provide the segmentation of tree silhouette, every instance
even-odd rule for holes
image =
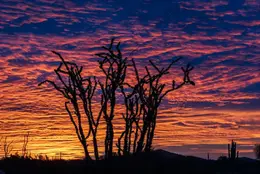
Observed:
[[[255,144],[254,148],[254,152],[257,159],[260,159],[260,144]]]
[[[179,61],[181,57],[174,59],[164,68],[160,68],[153,62],[149,60],[150,66],[155,70],[151,70],[145,65],[145,75],[140,75],[134,59],[129,62],[127,58],[123,56],[120,47],[120,41],[115,46],[113,38],[108,47],[101,47],[106,51],[96,54],[101,60],[98,61],[99,67],[103,73],[104,77],[102,80],[98,80],[95,76],[91,77],[83,78],[81,74],[83,70],[83,67],[71,62],[65,61],[63,57],[58,53],[53,51],[54,54],[58,55],[61,60],[59,67],[54,70],[58,78],[58,82],[46,80],[38,84],[49,83],[67,99],[65,103],[65,108],[75,129],[78,138],[84,150],[86,160],[91,158],[88,149],[88,140],[91,135],[94,148],[95,159],[99,159],[99,153],[97,139],[97,132],[99,124],[101,118],[103,118],[106,124],[106,134],[104,142],[105,152],[105,158],[109,158],[113,156],[114,138],[114,134],[113,119],[117,113],[115,109],[117,102],[116,97],[118,93],[122,94],[125,110],[125,112],[121,114],[124,121],[124,129],[117,141],[116,145],[118,155],[128,155],[132,153],[138,153],[143,151],[147,152],[151,150],[152,146],[158,113],[158,109],[165,96],[171,92],[175,91],[187,84],[196,85],[190,79],[189,74],[194,68],[188,64],[185,68],[181,68],[183,72],[183,82],[177,85],[174,79],[170,88],[165,86],[167,85],[161,82],[163,77],[168,74],[173,64]],[[98,114],[94,117],[93,110],[93,97],[96,93],[98,87],[101,91],[101,100]],[[136,79],[136,82],[129,83],[125,82],[127,76],[126,72],[129,67],[133,67]],[[86,116],[88,124],[88,132],[84,131],[82,120],[83,115]],[[80,108],[83,108],[83,114]]]
[[[123,155],[129,155],[131,152],[131,148],[133,153],[137,152],[136,151],[138,137],[141,130],[139,124],[140,118],[143,112],[143,107],[145,106],[141,103],[139,95],[135,95],[135,91],[133,91],[129,94],[126,94],[125,90],[121,85],[121,91],[124,97],[125,110],[127,110],[122,114],[123,120],[124,118],[125,124],[124,131],[122,132],[120,138],[119,136],[117,145],[118,149],[118,154],[121,155],[121,150],[123,153]],[[121,146],[121,141],[123,138],[123,149]],[[133,134],[133,139],[132,137]]]
[[[180,85],[176,85],[174,80],[172,81],[172,85],[170,89],[165,90],[166,84],[161,83],[161,79],[167,74],[169,74],[169,71],[173,64],[180,60],[182,58],[180,57],[172,61],[166,68],[159,69],[151,60],[149,61],[151,65],[156,71],[156,73],[152,75],[150,71],[146,65],[145,67],[146,73],[141,79],[136,66],[134,60],[132,60],[135,71],[137,81],[137,85],[133,87],[134,91],[138,94],[143,105],[142,110],[143,108],[143,125],[141,131],[140,139],[139,139],[137,147],[136,152],[147,151],[151,150],[154,133],[156,125],[156,121],[158,113],[158,109],[164,97],[171,92],[179,89],[186,84],[190,84],[195,85],[195,83],[190,80],[189,74],[194,68],[188,64],[185,70],[182,66],[182,70],[184,74],[183,81]],[[146,144],[144,141],[146,136]],[[145,143],[145,148],[144,146]]]
[[[112,39],[110,44],[109,47],[104,47],[106,46],[101,47],[107,52],[104,52],[96,54],[98,56],[103,59],[99,62],[99,68],[101,69],[105,76],[105,83],[103,83],[99,82],[102,91],[102,95],[104,99],[104,103],[103,116],[106,122],[106,128],[105,149],[105,158],[107,158],[112,157],[113,153],[113,142],[114,138],[113,119],[115,115],[116,95],[116,91],[119,87],[123,85],[126,76],[127,62],[127,58],[124,58],[121,52],[120,47],[120,41],[116,46],[116,51],[113,50],[114,39]]]
[[[156,121],[158,113],[158,109],[164,97],[169,93],[179,89],[186,84],[190,84],[195,85],[195,83],[190,80],[189,73],[192,71],[193,67],[188,64],[186,68],[182,68],[184,75],[182,84],[176,85],[174,80],[172,81],[172,85],[170,89],[165,90],[166,84],[161,83],[161,79],[166,75],[169,74],[169,71],[173,64],[180,60],[181,56],[176,59],[172,60],[166,68],[159,69],[152,61],[149,61],[151,66],[157,71],[152,75],[150,70],[149,70],[148,66],[145,66],[146,74],[142,77],[140,77],[135,61],[132,58],[132,64],[134,68],[135,74],[137,81],[136,85],[133,86],[127,83],[125,83],[126,86],[131,88],[132,90],[131,94],[126,95],[123,87],[121,87],[125,100],[126,113],[123,116],[125,123],[125,129],[118,140],[117,147],[118,145],[119,151],[117,152],[123,151],[123,154],[129,154],[131,149],[131,136],[133,132],[134,132],[134,141],[132,149],[134,153],[145,151],[147,152],[151,150],[156,125]],[[124,144],[123,149],[121,149],[121,139],[124,139]],[[142,125],[140,122],[140,118],[142,118]],[[135,130],[133,131],[133,125]]]
[[[54,70],[59,80],[59,84],[49,80],[46,80],[40,83],[39,86],[45,83],[49,83],[67,99],[68,101],[65,102],[65,107],[70,119],[73,124],[78,138],[84,150],[85,158],[90,160],[91,158],[88,149],[88,144],[87,140],[92,134],[92,140],[93,142],[95,159],[99,159],[98,147],[96,135],[97,135],[97,131],[102,111],[103,101],[102,97],[101,104],[101,108],[96,120],[93,114],[92,109],[92,99],[94,95],[97,86],[97,82],[96,77],[91,77],[83,78],[81,74],[84,67],[79,67],[77,64],[70,62],[65,61],[63,57],[57,52],[53,51],[54,54],[58,55],[61,60],[61,62],[58,68]],[[79,107],[83,107],[85,116],[87,117],[88,125],[88,132],[84,132],[82,121],[82,114]],[[73,109],[73,112],[70,110]]]

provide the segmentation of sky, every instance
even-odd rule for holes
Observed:
[[[62,54],[66,60],[72,61],[84,67],[85,76],[94,75],[101,76],[95,54],[99,52],[101,46],[108,45],[112,37],[121,42],[123,54],[127,57],[135,58],[140,73],[144,72],[143,67],[148,64],[148,60],[152,60],[161,67],[166,66],[175,56],[183,56],[183,59],[173,66],[171,73],[164,81],[168,85],[173,78],[180,83],[182,78],[180,67],[190,62],[195,68],[191,75],[196,87],[187,86],[167,96],[161,105],[158,120],[154,142],[154,149],[164,149],[172,152],[206,158],[209,152],[211,158],[216,158],[221,155],[227,155],[227,144],[233,139],[238,142],[238,148],[241,156],[254,157],[253,150],[253,145],[260,142],[260,42],[260,0],[134,0],[130,1],[122,0],[91,0],[87,1],[77,0],[25,0],[0,0],[0,136],[12,142],[13,152],[20,151],[22,147],[23,135],[30,132],[28,148],[32,154],[46,154],[53,157],[61,155],[65,158],[79,158],[84,155],[64,107],[64,100],[61,95],[49,86],[39,87],[38,83],[46,79],[55,79],[54,69],[59,65],[59,58],[50,52],[54,50]],[[100,132],[99,138],[105,137]],[[101,132],[105,127],[101,124]],[[121,123],[116,123],[119,128]]]

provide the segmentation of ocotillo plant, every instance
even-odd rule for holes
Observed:
[[[140,132],[140,136],[137,147],[136,152],[147,151],[151,150],[154,134],[158,112],[158,109],[164,97],[171,92],[178,90],[186,84],[190,84],[195,85],[195,83],[190,80],[189,74],[194,68],[188,64],[186,68],[182,68],[184,75],[182,84],[176,85],[174,80],[172,81],[172,85],[170,89],[165,90],[166,84],[161,83],[161,78],[168,74],[171,67],[175,63],[181,59],[181,57],[171,61],[166,68],[159,69],[151,60],[150,62],[151,66],[156,70],[156,74],[151,74],[151,72],[146,65],[145,67],[146,73],[142,78],[139,74],[134,60],[132,60],[136,76],[137,81],[137,85],[133,86],[134,91],[138,94],[143,105],[143,123],[142,128]],[[146,142],[144,142],[145,140],[146,138]]]
[[[24,138],[22,150],[22,157],[25,158],[28,156],[28,151],[27,147],[29,138],[29,131],[25,136],[24,134]]]
[[[7,141],[7,137],[5,137],[4,140],[3,144],[4,150],[4,157],[7,158],[11,153],[13,149],[12,142],[13,144],[13,140],[8,143]]]
[[[124,83],[133,90],[130,94],[126,95],[122,87],[122,91],[125,99],[126,114],[123,117],[125,121],[125,129],[118,140],[117,146],[119,152],[123,151],[123,154],[130,154],[131,144],[131,137],[133,132],[135,132],[133,137],[133,148],[132,146],[133,153],[137,153],[143,151],[150,151],[152,146],[152,142],[154,135],[158,110],[162,100],[168,93],[179,89],[186,84],[190,84],[195,85],[195,83],[189,79],[189,75],[190,71],[194,68],[189,65],[185,68],[186,69],[182,68],[184,75],[182,84],[176,85],[174,80],[170,89],[164,90],[166,84],[159,83],[162,77],[169,73],[169,70],[173,64],[177,62],[181,58],[177,58],[170,63],[166,68],[159,69],[151,60],[150,62],[151,66],[156,70],[156,73],[152,75],[150,71],[145,65],[146,73],[143,77],[140,77],[134,60],[132,60],[133,65],[137,80],[137,84],[133,86],[127,83]],[[124,139],[124,145],[122,150],[121,143],[121,139]],[[142,124],[140,124],[140,117],[142,121]],[[133,125],[135,130],[133,131]]]
[[[53,82],[55,81],[46,80],[40,83],[39,86],[45,83],[49,83],[68,100],[65,103],[65,108],[70,118],[70,119],[74,126],[77,136],[80,142],[83,147],[86,159],[91,159],[88,149],[88,143],[87,141],[91,134],[93,143],[95,159],[99,158],[97,139],[96,138],[99,122],[103,108],[103,96],[101,102],[101,108],[99,113],[95,121],[92,109],[92,99],[94,95],[97,85],[97,81],[95,77],[91,77],[83,78],[82,76],[83,66],[80,67],[76,64],[71,62],[65,61],[63,57],[57,52],[53,51],[54,54],[58,55],[61,60],[61,62],[58,68],[54,70],[58,78],[58,83]],[[88,123],[88,132],[84,132],[82,120],[84,115],[86,116]],[[84,110],[84,113],[81,112],[81,106]]]
[[[185,68],[186,69],[182,68],[184,75],[182,84],[176,85],[174,80],[170,89],[164,90],[166,84],[159,83],[162,77],[169,73],[169,70],[173,64],[177,62],[181,58],[177,58],[170,63],[166,68],[159,69],[151,60],[150,62],[151,66],[157,71],[153,76],[147,66],[145,66],[146,71],[146,75],[140,77],[134,60],[132,60],[133,65],[137,80],[137,84],[133,86],[127,83],[125,83],[126,86],[131,88],[133,90],[128,95],[124,92],[124,88],[121,87],[124,98],[126,110],[125,114],[122,115],[125,121],[125,129],[118,140],[117,147],[118,145],[118,154],[122,151],[124,155],[130,154],[131,149],[131,137],[133,132],[133,148],[132,146],[133,153],[136,153],[144,151],[150,151],[152,146],[158,110],[162,100],[167,94],[180,88],[186,84],[190,84],[195,85],[195,83],[189,79],[189,73],[194,68],[189,65]],[[121,146],[121,140],[124,139],[123,144],[124,142],[123,149]],[[140,117],[143,123],[140,125]]]
[[[125,128],[118,140],[117,146],[118,148],[118,154],[121,155],[121,150],[123,153],[123,155],[128,155],[131,153],[131,149],[132,149],[132,153],[136,153],[137,142],[138,136],[141,129],[139,125],[140,117],[143,113],[143,109],[144,105],[142,104],[141,104],[139,96],[134,94],[133,92],[127,95],[125,92],[123,87],[121,87],[121,90],[124,97],[124,102],[126,111],[122,115],[125,122]],[[121,141],[123,138],[123,149],[121,146]],[[133,139],[132,137],[133,134]]]
[[[239,157],[239,151],[237,151],[237,143],[232,140],[231,144],[232,145],[228,144],[228,157],[230,160],[234,160]]]
[[[116,50],[114,50],[114,39],[112,39],[110,44],[109,47],[101,47],[106,51],[101,53],[95,54],[98,56],[103,59],[99,62],[99,68],[101,69],[105,76],[105,82],[103,83],[99,82],[105,102],[104,101],[103,117],[105,119],[106,123],[106,127],[105,150],[105,158],[110,158],[113,154],[113,143],[114,135],[113,120],[115,115],[116,97],[116,92],[119,87],[123,85],[126,75],[126,71],[128,66],[127,63],[127,58],[124,58],[121,52],[120,47],[120,41],[116,46]]]

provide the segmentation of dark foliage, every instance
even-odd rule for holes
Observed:
[[[51,161],[43,160],[29,160],[8,158],[0,161],[0,169],[4,171],[8,174],[46,174],[44,173],[53,174],[73,174],[94,173],[98,174],[105,173],[117,173],[142,174],[146,173],[155,174],[171,173],[182,174],[225,174],[229,173],[244,174],[256,174],[260,172],[260,162],[257,160],[248,160],[241,158],[234,161],[230,160],[222,160],[220,161],[208,160],[190,156],[184,156],[167,152],[162,150],[158,150],[151,152],[139,153],[134,155],[117,157],[113,157],[108,160],[89,161],[81,160],[73,160],[69,161],[61,160],[55,160]]]
[[[260,144],[256,144],[254,147],[254,152],[257,159],[260,159]]]

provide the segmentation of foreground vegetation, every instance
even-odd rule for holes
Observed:
[[[260,161],[248,158],[242,157],[239,158],[239,153],[236,142],[232,140],[230,144],[227,145],[227,156],[221,156],[216,160],[206,159],[190,156],[185,156],[161,150],[153,150],[149,152],[145,152],[130,154],[126,156],[120,156],[117,154],[108,159],[102,157],[98,160],[64,160],[61,156],[57,159],[49,157],[46,155],[33,155],[28,152],[28,141],[29,133],[24,136],[24,142],[21,151],[13,154],[12,150],[12,143],[5,138],[2,145],[0,145],[3,148],[5,156],[0,160],[0,174],[3,170],[7,174],[19,174],[23,173],[30,174],[43,174],[47,173],[54,174],[72,174],[95,173],[97,174],[110,172],[131,173],[182,173],[180,174],[190,173],[225,174],[229,173],[242,174],[260,173]],[[256,145],[254,149],[256,157],[259,158],[259,145]]]
[[[28,159],[13,157],[4,159],[0,161],[0,169],[4,171],[8,174],[16,174],[20,173],[33,174],[43,174],[47,173],[54,174],[65,174],[102,173],[129,173],[133,174],[150,173],[179,173],[184,174],[188,173],[223,174],[231,173],[242,174],[260,173],[260,161],[254,160],[247,158],[238,158],[235,160],[224,159],[216,160],[208,160],[190,156],[183,156],[161,150],[151,151],[128,156],[113,157],[108,160],[87,161],[85,160],[72,160],[68,161],[64,160],[58,160]]]
[[[66,99],[65,108],[74,127],[77,137],[83,148],[86,160],[93,160],[88,149],[92,146],[94,153],[94,159],[98,161],[100,152],[98,143],[97,143],[100,120],[104,120],[106,128],[104,140],[105,158],[107,159],[112,157],[114,153],[125,156],[136,153],[151,151],[155,132],[159,107],[163,100],[168,94],[180,89],[186,85],[191,85],[195,86],[195,84],[190,78],[190,74],[193,68],[189,63],[186,67],[181,67],[183,75],[182,82],[177,83],[172,78],[172,84],[166,85],[163,80],[169,73],[174,64],[178,62],[182,57],[179,57],[169,60],[165,67],[158,66],[151,59],[140,73],[134,59],[130,60],[123,53],[120,48],[120,42],[116,43],[113,38],[108,46],[101,47],[104,51],[96,54],[97,58],[98,67],[102,75],[98,76],[88,75],[83,77],[83,67],[73,62],[66,61],[60,53],[53,51],[54,54],[58,56],[60,60],[60,64],[54,71],[57,78],[55,81],[45,80],[38,85],[40,86],[46,83],[51,85]],[[124,127],[118,139],[115,139],[114,132],[114,118],[124,121]],[[119,105],[123,107],[123,111],[118,112],[115,108]],[[129,71],[133,72],[135,80],[131,79]],[[98,112],[94,112],[96,109]]]

